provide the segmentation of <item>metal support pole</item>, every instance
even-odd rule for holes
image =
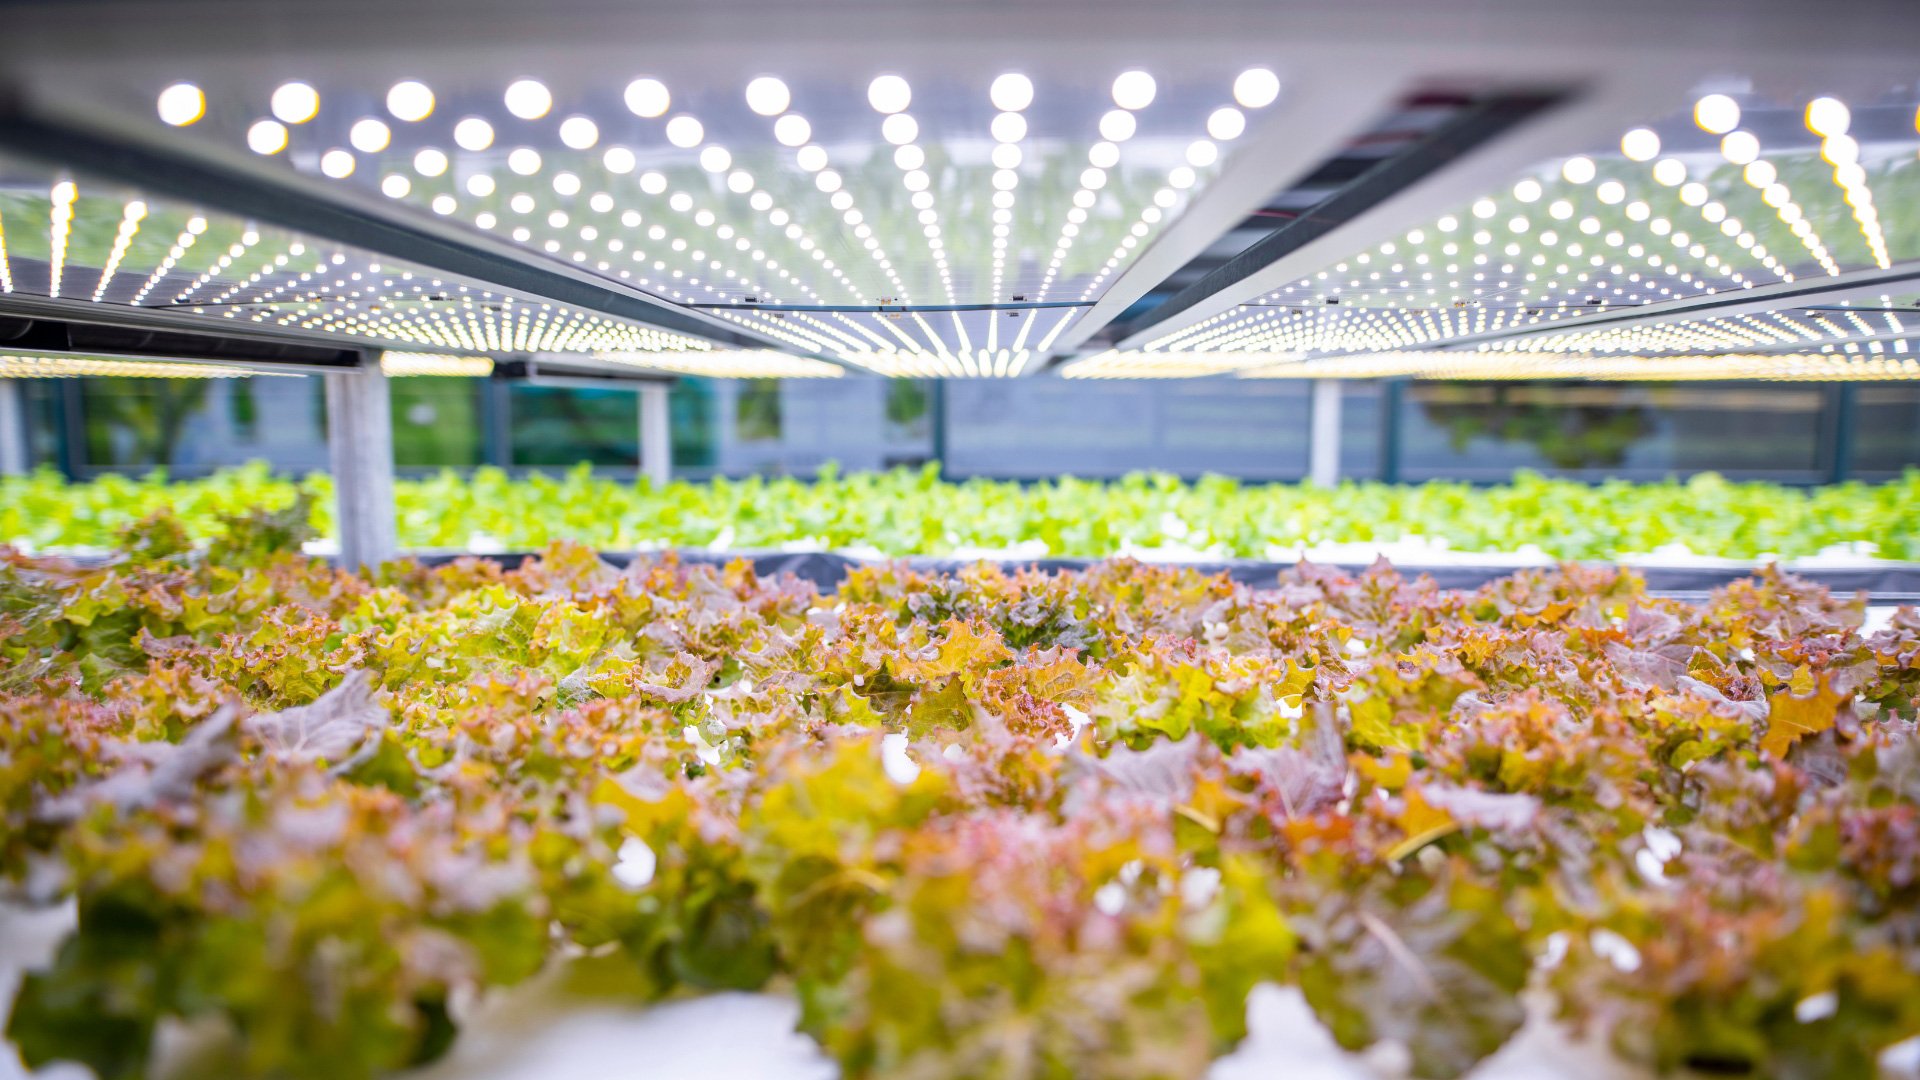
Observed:
[[[1338,482],[1341,434],[1342,381],[1337,379],[1317,379],[1312,382],[1310,413],[1310,433],[1308,478],[1315,486],[1330,487]]]
[[[1828,404],[1831,418],[1826,430],[1828,458],[1828,483],[1839,484],[1846,480],[1852,464],[1854,414],[1856,402],[1856,385],[1851,383],[1840,383],[1832,388]]]
[[[507,468],[512,467],[511,424],[511,385],[505,379],[485,379],[479,386],[482,435],[481,464]]]
[[[328,445],[336,499],[335,517],[342,565],[351,568],[371,567],[392,558],[398,552],[393,487],[393,454],[391,408],[387,378],[377,363],[370,362],[357,369],[328,373],[324,376],[328,421]]]
[[[929,415],[931,439],[930,454],[937,467],[938,476],[943,480],[948,478],[947,463],[947,435],[946,381],[942,378],[932,379],[929,389]]]
[[[0,476],[24,475],[29,469],[29,448],[27,438],[21,380],[10,378],[0,378]]]
[[[669,388],[665,383],[647,383],[639,387],[639,464],[641,472],[656,486],[666,485],[671,479],[671,452]]]
[[[1401,414],[1405,383],[1403,379],[1388,379],[1382,383],[1381,408],[1380,479],[1387,483],[1398,483],[1400,479],[1401,434]]]

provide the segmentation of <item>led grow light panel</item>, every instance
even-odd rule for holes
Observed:
[[[264,371],[252,368],[221,364],[128,359],[123,357],[93,356],[40,352],[14,351],[0,354],[0,378],[63,378],[85,376],[155,378],[244,378],[259,374],[297,378],[298,373]]]
[[[1703,95],[1683,113],[1657,125],[1626,129],[1615,147],[1545,163],[1512,183],[1219,315],[1147,341],[1145,351],[1375,352],[1438,345],[1465,338],[1547,329],[1562,319],[1623,308],[1657,309],[1664,302],[1798,281],[1831,280],[1920,258],[1920,97],[1911,89],[1874,101],[1849,104],[1828,96],[1795,102],[1717,93]],[[1760,327],[1728,324],[1726,345],[1758,346],[1777,337]],[[1645,341],[1628,333],[1619,347],[1648,352]],[[1792,325],[1775,327],[1790,338]]]
[[[896,353],[951,356],[956,374],[988,357],[1034,350],[1076,313],[1069,309],[1020,329],[1029,344],[984,343],[984,331],[942,316],[902,327],[907,339],[857,312],[803,318],[725,305],[894,306],[1096,300],[1135,256],[1223,169],[1256,114],[1278,99],[1281,80],[1265,68],[1199,74],[1116,70],[1096,79],[1004,72],[907,77],[881,72],[834,79],[760,77],[675,83],[639,73],[599,80],[492,76],[434,85],[409,77],[375,85],[336,85],[321,79],[242,87],[179,83],[155,90],[155,114],[190,137],[216,138],[379,203],[507,241],[527,251],[677,304],[699,307],[800,350],[823,355],[871,354],[875,371],[900,366]]]
[[[713,378],[835,378],[844,376],[846,370],[837,364],[771,350],[713,350],[701,352],[596,353],[595,360],[653,371]]]
[[[1553,379],[1642,382],[1751,380],[1770,381],[1884,381],[1920,379],[1920,362],[1911,355],[1856,356],[1822,353],[1792,354],[1728,354],[1709,356],[1655,356],[1570,357],[1551,353],[1518,354],[1481,352],[1415,351],[1316,358],[1245,371],[1241,377],[1303,379],[1367,379],[1387,377],[1411,377],[1428,380],[1530,380]]]
[[[196,206],[147,198],[132,190],[19,168],[0,160],[0,293],[182,312],[220,323],[338,335],[381,343],[472,353],[487,352],[700,349],[708,342],[558,305],[523,300],[388,259]]]
[[[1849,300],[1804,308],[1636,324],[1588,330],[1541,334],[1484,344],[1482,349],[1524,352],[1679,354],[1721,351],[1820,349],[1876,350],[1903,344],[1906,338],[1920,337],[1920,297],[1883,294],[1876,299]]]

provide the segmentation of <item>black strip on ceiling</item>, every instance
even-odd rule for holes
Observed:
[[[178,360],[351,369],[363,362],[360,350],[269,339],[265,337],[237,337],[164,328],[108,324],[36,315],[0,315],[0,353],[10,350],[166,360]]]
[[[1135,318],[1112,328],[1107,337],[1111,341],[1123,340],[1171,318],[1268,267],[1275,262],[1353,220],[1452,161],[1459,158],[1533,116],[1567,99],[1567,93],[1558,91],[1504,93],[1476,101],[1396,153],[1383,157],[1314,205],[1290,218],[1276,217],[1276,226],[1236,255]],[[1316,176],[1328,173],[1324,167]]]

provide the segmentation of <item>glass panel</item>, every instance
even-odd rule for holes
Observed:
[[[198,473],[255,459],[266,459],[282,470],[298,472],[324,468],[327,460],[320,379],[264,377],[241,379],[88,378],[80,380],[81,410],[85,421],[84,464],[88,469],[111,468],[144,469],[163,465],[179,474]]]
[[[1643,386],[1626,384],[1414,383],[1408,386],[1403,411],[1401,477],[1409,481],[1430,478],[1503,479],[1519,468],[1592,479],[1610,476],[1641,478],[1711,470],[1737,476],[1764,476],[1809,481],[1823,478],[1820,444],[1825,392],[1821,387],[1736,384]]]
[[[419,377],[390,379],[395,467],[469,467],[479,464],[482,456],[483,429],[479,414],[479,401],[483,380],[451,377]]]
[[[527,466],[569,466],[582,462],[603,466],[637,467],[638,455],[638,408],[635,394],[631,390],[518,385],[511,387],[512,464]]]
[[[1047,477],[1066,473],[1107,478],[1138,470],[1162,470],[1183,475],[1219,472],[1255,479],[1299,478],[1306,469],[1308,386],[1303,383],[1224,380],[1101,382],[1039,378],[1014,381],[958,381],[947,384],[948,471],[957,475]]]
[[[778,441],[782,434],[781,380],[769,379],[755,379],[742,382],[735,400],[735,436],[741,443],[760,443]]]
[[[1886,478],[1920,465],[1920,388],[1909,385],[1893,386],[1864,385],[1856,387],[1851,433],[1852,445],[1851,476],[1863,478]]]

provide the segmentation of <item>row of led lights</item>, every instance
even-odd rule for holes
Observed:
[[[1786,312],[1766,312],[1547,335],[1486,344],[1483,349],[1506,351],[1640,352],[1645,353],[1697,352],[1718,349],[1747,349],[1781,346],[1826,345],[1873,337],[1897,337],[1908,332],[1895,311],[1874,312],[1881,325],[1872,325],[1860,311],[1849,311],[1802,315]],[[1882,297],[1883,304],[1891,304],[1891,298]],[[1842,318],[1852,327],[1838,325]]]
[[[1002,111],[993,128],[1004,148],[996,151],[996,185],[996,204],[1010,201],[1017,150],[1006,141],[1012,128],[1025,128],[1019,113],[1032,99],[1032,84],[1023,75],[1009,74],[997,78],[989,94]],[[895,154],[912,188],[920,155],[912,144],[915,124],[903,111],[911,91],[898,76],[883,76],[870,84],[869,99],[876,109],[889,115],[882,133],[899,147]],[[248,139],[257,151],[274,154],[286,146],[286,123],[304,123],[319,113],[318,93],[305,83],[287,83],[273,93],[272,106],[277,119],[257,122]],[[808,133],[804,118],[784,113],[791,96],[778,79],[763,77],[748,84],[748,104],[762,115],[779,115],[774,131],[783,143],[803,143]],[[1150,75],[1135,70],[1117,78],[1112,92],[1119,107],[1102,120],[1102,134],[1123,139],[1132,133],[1132,118],[1125,106],[1144,108],[1156,91]],[[403,122],[424,119],[434,108],[431,90],[414,80],[396,84],[388,94],[389,111]],[[553,106],[550,91],[531,79],[510,85],[505,99],[510,111],[526,120],[544,116]],[[192,123],[204,110],[204,100],[190,84],[180,84],[162,93],[162,117],[176,123]],[[1262,68],[1243,73],[1235,82],[1236,99],[1247,107],[1264,107],[1278,95],[1278,79]],[[628,88],[627,101],[638,115],[664,114],[669,99],[663,86],[653,80],[638,80]],[[354,124],[350,140],[369,153],[387,148],[392,134],[383,121],[365,117]],[[484,148],[492,143],[493,131],[484,119],[469,116],[456,127],[455,138],[466,148]],[[1215,138],[1232,139],[1244,129],[1244,115],[1229,105],[1209,116],[1208,130]],[[573,116],[561,124],[562,141],[576,148],[591,147],[598,138],[591,119]],[[682,147],[697,144],[701,134],[697,119],[682,115],[668,122],[669,140]],[[342,149],[322,154],[321,167],[332,176],[352,173],[351,155]],[[424,173],[436,174],[446,169],[445,155],[429,147],[415,156]],[[1082,179],[1097,184],[1094,175],[1116,151],[1108,144],[1094,148],[1094,163]],[[1210,164],[1218,150],[1203,139],[1189,148],[1189,159]],[[510,155],[530,160],[508,163],[524,174],[537,169],[532,150],[523,148]],[[725,169],[723,148],[708,147],[701,156],[710,169]],[[383,184],[392,195],[406,178],[391,175]],[[434,209],[450,213],[451,196],[439,196]],[[803,168],[811,150],[817,159],[819,147],[801,147]],[[1005,251],[1004,236],[996,236],[996,253]],[[1006,221],[996,220],[996,232],[1004,234]],[[1160,210],[1151,207],[1146,217],[1157,220]],[[935,254],[944,272],[944,255],[935,247]],[[618,147],[609,155],[631,155]],[[1132,234],[1137,237],[1145,226],[1136,225]],[[916,202],[931,196],[916,192]]]
[[[1409,377],[1428,380],[1510,380],[1569,379],[1634,382],[1755,380],[1760,381],[1880,381],[1920,379],[1920,359],[1881,356],[1857,358],[1825,354],[1744,354],[1673,357],[1626,356],[1606,357],[1570,357],[1560,354],[1456,353],[1428,351],[1310,359],[1242,371],[1240,377],[1270,379],[1363,379]]]
[[[263,154],[277,154],[288,145],[287,125],[305,123],[319,114],[319,94],[309,84],[293,82],[278,87],[269,102],[276,118],[256,121],[248,135],[249,146]],[[732,168],[732,157],[724,147],[709,144],[700,151],[700,164],[710,172],[726,173],[729,190],[753,196],[754,209],[766,211],[776,227],[785,225],[790,239],[798,229],[764,192],[754,190],[751,174]],[[523,79],[510,84],[504,98],[509,112],[522,119],[537,120],[549,114],[553,104],[552,92],[536,80]],[[388,93],[388,108],[395,118],[412,123],[431,115],[434,103],[430,88],[411,80],[396,84]],[[624,97],[630,109],[642,117],[661,117],[670,106],[671,95],[660,81],[643,77],[630,84]],[[389,147],[394,133],[384,121],[368,116],[353,123],[348,141],[361,152],[376,153]],[[762,78],[750,85],[749,103],[765,116],[783,112],[790,96],[778,79]],[[454,141],[463,149],[477,151],[493,146],[495,127],[482,117],[467,117],[454,126]],[[587,150],[599,143],[599,127],[591,118],[575,115],[559,123],[560,140],[571,149]],[[705,139],[705,127],[693,116],[682,114],[665,121],[666,138],[677,147],[694,148]],[[349,150],[337,147],[320,155],[321,172],[338,180],[353,175],[357,163]],[[427,177],[444,176],[451,164],[444,150],[427,146],[413,155],[414,170]],[[816,146],[802,146],[801,162],[812,165],[822,191],[837,187],[838,174],[825,169],[824,150]],[[516,175],[531,176],[543,168],[538,150],[521,146],[507,155],[507,164]],[[781,115],[775,131],[783,142],[805,144],[811,129],[803,116]],[[603,161],[613,173],[631,173],[638,162],[631,149],[615,146],[606,150]],[[393,198],[406,198],[414,186],[404,174],[392,173],[381,179],[381,191]],[[493,177],[483,173],[468,177],[469,192],[479,198],[494,194]],[[640,177],[642,190],[661,195],[668,185],[664,176],[651,170]],[[562,196],[580,192],[579,177],[562,171],[552,181]],[[459,204],[451,194],[434,195],[429,207],[441,216],[455,213]],[[515,212],[530,213],[535,205],[532,196],[523,192],[511,199]],[[672,208],[685,214],[692,209],[692,196],[676,192]],[[480,228],[492,229],[499,223],[490,211],[475,216]],[[693,215],[701,226],[712,225],[716,216],[704,209]],[[595,195],[595,210],[611,210],[612,196]],[[529,242],[532,232],[523,226],[513,230],[515,241]],[[766,287],[741,276],[744,289],[767,293]],[[722,224],[716,229],[722,240],[732,239],[734,230]],[[560,243],[549,239],[545,250],[558,254]],[[686,241],[675,238],[672,247],[685,251]],[[574,262],[586,261],[585,251],[574,251]],[[828,260],[827,265],[843,282],[847,279]],[[814,295],[803,283],[793,281],[805,294]],[[610,250],[621,251],[620,241],[610,241]],[[667,269],[664,261],[655,260],[655,270]],[[656,225],[651,238],[665,239]],[[189,101],[190,97],[176,87],[170,89]],[[633,259],[638,262],[645,254],[635,249]],[[686,297],[677,289],[671,290],[678,300]],[[744,236],[735,243],[746,251]],[[595,229],[582,229],[590,240]]]
[[[1469,334],[1495,332],[1523,325],[1531,319],[1519,309],[1466,307],[1446,309],[1381,310],[1342,307],[1303,313],[1288,321],[1250,320],[1245,325],[1227,324],[1203,337],[1180,342],[1173,346],[1151,345],[1144,351],[1158,355],[1174,353],[1225,353],[1251,351],[1322,352],[1374,351],[1441,342]]]
[[[391,304],[395,287],[420,295],[428,289],[438,290],[445,284],[437,279],[415,284],[410,271],[355,290],[348,283],[362,281],[363,271],[347,272],[330,282],[312,280],[344,265],[347,255],[337,251],[302,271],[303,263],[291,263],[307,255],[306,244],[294,240],[255,271],[193,310],[204,314],[211,305],[224,306],[223,316],[237,319],[243,305],[281,303],[287,290],[307,287],[290,300],[299,303],[340,287],[346,294],[329,298],[323,315],[316,304],[299,313],[286,313],[278,320],[281,324],[362,333],[373,313],[346,317],[339,309],[351,309],[361,296]],[[539,326],[494,341],[508,348],[556,344],[586,334],[588,347],[701,349],[706,343],[635,324],[620,323],[561,310],[567,326],[543,335]],[[72,181],[61,181],[50,192],[52,237],[50,295],[58,297],[78,191]],[[92,298],[97,302],[103,298],[149,208],[143,201],[133,200],[123,206],[122,221]],[[173,297],[174,304],[190,304],[193,294],[218,279],[261,240],[259,232],[251,228],[213,260],[209,267]],[[190,217],[172,247],[131,301],[138,306],[178,264],[209,227],[203,215]],[[277,286],[244,296],[249,286],[259,285],[291,264],[293,273]],[[382,330],[408,338],[408,327],[389,316],[380,319]],[[378,263],[369,263],[364,274],[378,276],[382,269]],[[266,313],[256,313],[255,321],[267,321]]]
[[[1738,129],[1741,108],[1731,97],[1716,94],[1703,97],[1694,106],[1695,121],[1706,131],[1722,135],[1721,152],[1729,162],[1743,167],[1743,175],[1829,274],[1841,272],[1787,186],[1779,182],[1774,163],[1761,158],[1758,137]],[[1822,156],[1834,166],[1835,178],[1860,221],[1876,261],[1885,267],[1885,243],[1877,233],[1877,219],[1858,159],[1858,145],[1845,134],[1851,117],[1845,104],[1833,98],[1818,98],[1808,104],[1805,115],[1809,130],[1822,137]],[[1794,275],[1710,195],[1702,183],[1687,180],[1687,166],[1677,158],[1662,158],[1651,167],[1654,181],[1664,186],[1677,188],[1681,202],[1700,209],[1703,218],[1787,282]],[[1648,203],[1637,199],[1624,207],[1629,220],[1648,223],[1649,231],[1697,258],[1705,258],[1708,269],[1725,274],[1733,286],[1752,287],[1738,270],[1662,218],[1654,217]],[[1622,136],[1622,155],[1635,162],[1655,161],[1662,147],[1657,132],[1639,127]],[[1590,157],[1569,158],[1561,167],[1561,177],[1576,186],[1593,182],[1598,171]],[[1615,179],[1597,184],[1594,194],[1602,204],[1616,205],[1626,201],[1627,188]],[[1514,185],[1513,198],[1523,204],[1539,202],[1545,191],[1537,179],[1527,178]],[[1481,198],[1469,208],[1474,219],[1489,220],[1500,212],[1495,199]],[[1557,199],[1547,207],[1550,218],[1566,221],[1576,212],[1570,200]],[[1269,295],[1266,300],[1282,300],[1297,288],[1313,290],[1315,279],[1305,279]],[[1510,232],[1526,233],[1532,220],[1518,214],[1507,222]],[[1442,234],[1458,229],[1460,218],[1448,214],[1435,225]],[[1597,218],[1588,217],[1580,222],[1581,231],[1591,236],[1601,229]],[[1347,348],[1378,348],[1380,341],[1357,339],[1344,343]],[[1153,343],[1155,347],[1175,346],[1187,329]],[[1646,256],[1654,267],[1664,262],[1670,275],[1675,264],[1656,255]],[[1565,290],[1568,296],[1607,290],[1582,289],[1579,282]],[[1492,241],[1491,234],[1483,229],[1472,238],[1482,247]],[[1604,239],[1615,248],[1626,239],[1615,230]],[[1415,244],[1424,239],[1423,230],[1412,230],[1406,239]],[[1519,245],[1509,241],[1506,254],[1519,255]],[[1627,302],[1646,302],[1637,292],[1626,295]],[[1561,317],[1557,309],[1543,315],[1549,322]],[[1645,249],[1635,245],[1628,253],[1640,258]],[[1542,266],[1545,255],[1536,251],[1533,262]],[[1381,245],[1383,253],[1393,253],[1392,242]],[[1597,268],[1604,260],[1597,254],[1590,257]],[[1333,272],[1344,273],[1350,268],[1343,262]],[[1357,278],[1348,278],[1350,287],[1364,284]],[[1364,252],[1356,260],[1364,265],[1370,256]],[[1619,296],[1624,287],[1614,285],[1610,291]],[[1580,256],[1580,249],[1570,244],[1569,253]],[[1458,291],[1463,285],[1456,279],[1449,287]],[[1315,299],[1326,299],[1334,294],[1323,291]],[[1330,275],[1323,270],[1317,279],[1324,282]],[[1672,288],[1660,287],[1663,295],[1672,295]],[[1401,286],[1412,286],[1411,280],[1402,278]],[[1564,274],[1571,268],[1563,264],[1558,270]],[[1486,290],[1474,287],[1476,297]],[[1603,294],[1600,304],[1612,302]]]
[[[595,359],[624,366],[692,376],[718,378],[837,378],[845,375],[845,369],[837,364],[773,350],[715,350],[706,352],[596,352]]]

